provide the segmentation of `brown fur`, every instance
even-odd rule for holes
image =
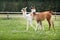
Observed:
[[[52,20],[51,21],[52,13],[54,12],[50,11],[46,11],[42,12],[33,12],[33,17],[37,22],[37,23],[42,21],[46,19],[48,21],[49,27],[49,31],[51,27],[52,24],[53,26],[53,30],[54,28],[54,24]],[[37,15],[37,13],[38,13],[38,14]]]

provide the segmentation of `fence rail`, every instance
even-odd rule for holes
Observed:
[[[8,13],[23,13],[21,12],[0,12],[0,14],[3,13],[1,14]]]
[[[0,12],[0,14],[21,14],[23,12]],[[54,16],[56,13],[56,15],[60,15],[60,12],[54,12]],[[29,13],[31,12],[26,12]]]
[[[9,18],[14,16],[15,17],[21,16],[19,14],[22,14],[22,12],[0,12],[0,18],[2,15],[4,16],[5,15],[9,19]],[[60,12],[54,12],[54,15],[55,17],[54,18],[55,18],[55,21],[57,19],[57,15],[60,15]],[[14,15],[14,14],[18,14],[18,15]],[[30,13],[30,12],[27,12],[27,13]],[[1,15],[1,14],[3,14]],[[13,14],[13,15],[12,14]],[[12,15],[12,16],[11,15]],[[59,17],[60,17],[60,16]]]
[[[0,14],[21,14],[23,12],[0,12]],[[26,12],[29,13],[31,12]]]
[[[60,12],[54,12],[55,15],[60,15]]]

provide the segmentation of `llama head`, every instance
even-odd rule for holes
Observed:
[[[26,12],[27,7],[23,8],[21,10],[22,14],[23,12],[23,17],[25,17],[27,12],[27,10]]]
[[[35,7],[31,7],[31,12],[36,12],[36,11]]]
[[[27,9],[27,7],[24,8]]]
[[[21,12],[26,12],[27,7],[23,8],[22,7]]]

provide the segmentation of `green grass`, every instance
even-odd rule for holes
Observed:
[[[4,18],[0,18],[0,40],[60,40],[60,21],[54,21],[56,31],[55,29],[55,32],[52,28],[52,26],[50,32],[48,29],[48,25],[46,21],[43,21],[44,27],[45,28],[44,31],[40,31],[42,30],[36,32],[32,29],[34,28],[29,27],[29,31],[25,31],[26,27],[26,20],[22,18],[12,18],[8,19]]]

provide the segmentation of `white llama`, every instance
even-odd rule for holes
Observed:
[[[29,14],[27,14],[27,10],[26,12],[27,7],[23,8],[21,10],[22,14],[23,12],[23,17],[27,19],[27,26],[26,30],[28,31],[28,28],[30,24],[31,26],[34,30],[36,30],[34,26],[32,24],[32,18],[33,20],[32,13],[35,11],[33,11]]]

